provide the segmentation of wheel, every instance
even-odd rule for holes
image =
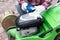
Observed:
[[[60,0],[57,1],[60,2]]]
[[[15,38],[11,36],[8,35],[8,40],[15,40]]]
[[[55,40],[60,40],[60,34],[56,36]]]

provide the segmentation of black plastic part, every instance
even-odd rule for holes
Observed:
[[[54,40],[60,40],[60,34],[58,34],[55,38]]]
[[[48,33],[52,31],[53,29],[52,28],[50,29],[49,30],[45,32],[40,35],[38,36],[43,38],[47,33]]]
[[[32,20],[24,21],[20,20],[20,15],[16,20],[16,26],[22,29],[33,27],[40,26],[43,22],[44,20],[40,18],[39,18]]]
[[[15,26],[9,26],[11,27],[7,29],[7,31],[11,29],[13,29],[17,27]]]
[[[60,33],[60,28],[56,29],[57,34],[59,31]]]
[[[58,3],[60,2],[60,1],[58,0],[57,4]]]
[[[15,40],[15,38],[9,35],[8,36],[8,40]]]

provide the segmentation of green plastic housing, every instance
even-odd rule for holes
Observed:
[[[38,34],[33,35],[29,37],[22,37],[20,36],[20,32],[15,29],[17,28],[12,29],[8,31],[7,30],[7,34],[12,36],[15,37],[15,40],[54,40],[57,35],[60,34],[60,32],[58,33],[57,34],[56,29],[60,28],[60,5],[53,7],[49,9],[46,11],[45,11],[41,14],[44,19],[43,27],[42,25],[40,31]],[[52,28],[53,30],[52,31],[48,33],[43,37],[40,37],[38,36],[45,32],[49,30],[50,29]]]

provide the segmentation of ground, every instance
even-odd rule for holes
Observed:
[[[5,11],[10,10],[16,11],[16,9],[14,5],[16,1],[17,0],[2,0],[4,1],[0,0],[0,18],[2,14],[4,14]],[[0,40],[8,40],[8,39],[7,35],[5,31],[1,25],[1,21],[0,23]]]

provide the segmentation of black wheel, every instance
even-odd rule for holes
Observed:
[[[60,0],[57,1],[60,2]]]
[[[15,38],[11,36],[8,35],[8,40],[15,40]]]
[[[60,34],[56,36],[55,40],[60,40]]]

